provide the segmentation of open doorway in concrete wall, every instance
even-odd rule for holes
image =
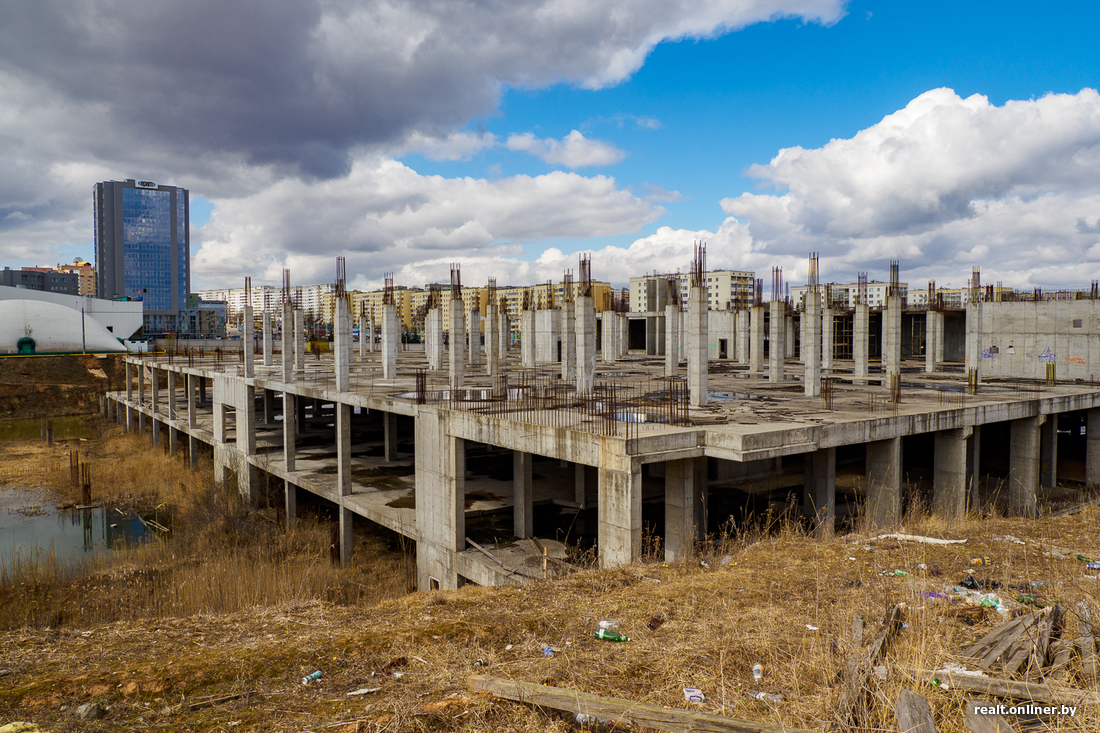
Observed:
[[[965,361],[966,338],[965,311],[944,311],[944,361]]]
[[[632,351],[636,350],[641,351],[646,351],[646,318],[632,318],[628,320],[628,349]]]
[[[933,505],[935,465],[935,433],[924,433],[902,437],[902,516],[913,509],[928,513]]]

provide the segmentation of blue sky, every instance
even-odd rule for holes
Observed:
[[[682,269],[696,240],[708,241],[710,265],[756,270],[764,278],[773,264],[799,279],[808,251],[821,251],[823,278],[842,281],[865,269],[882,278],[888,259],[901,259],[903,278],[964,285],[973,265],[983,266],[983,278],[1023,287],[1083,287],[1100,273],[1100,48],[1097,4],[843,2],[818,0],[592,2],[582,6],[556,0],[519,0],[509,8],[355,0],[338,9],[320,0],[276,0],[207,9],[221,21],[212,28],[198,8],[148,7],[141,15],[93,1],[86,18],[57,23],[68,12],[63,0],[45,0],[33,6],[0,9],[0,107],[0,136],[16,141],[0,164],[0,258],[13,266],[92,256],[89,192],[94,181],[141,176],[191,189],[193,277],[195,287],[278,281],[285,266],[296,283],[330,280],[335,256],[346,256],[353,286],[375,287],[387,271],[409,286],[446,278],[451,261],[463,263],[465,281],[537,282],[575,266],[577,251],[592,251],[595,276],[620,284],[641,271]],[[158,95],[166,87],[178,90],[175,108]]]

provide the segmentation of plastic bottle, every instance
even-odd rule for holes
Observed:
[[[596,639],[615,642],[625,642],[630,641],[630,638],[623,635],[616,631],[609,629],[598,629],[594,635]]]
[[[551,657],[555,654],[553,648],[548,645],[543,645],[542,650],[545,657]]]
[[[598,622],[597,626],[599,629],[612,630],[617,630],[619,626],[618,621],[612,620],[602,620]]]
[[[322,677],[322,673],[319,669],[306,676],[302,678],[302,685],[309,685],[310,683],[319,679]]]
[[[752,669],[754,680],[758,681],[762,680],[763,673],[763,669],[761,664],[758,663],[754,664]]]
[[[1084,563],[1090,562],[1090,559],[1083,555],[1078,555],[1077,554],[1076,559],[1081,562],[1086,562]]]
[[[748,690],[748,694],[755,699],[770,703],[780,703],[784,701],[782,695],[766,693],[767,692]]]
[[[1085,568],[1091,570],[1100,570],[1100,563],[1092,562],[1087,562]]]

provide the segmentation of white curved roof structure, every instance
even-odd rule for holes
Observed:
[[[0,354],[37,353],[124,352],[128,349],[99,322],[77,310],[53,303],[34,300],[0,300]]]

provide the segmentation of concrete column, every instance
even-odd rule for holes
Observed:
[[[670,304],[665,307],[665,376],[673,376],[677,374],[680,359],[679,346],[679,309],[677,305]]]
[[[943,314],[930,309],[926,311],[925,322],[925,373],[934,373],[937,361],[936,358],[937,351],[936,342],[937,335],[942,335],[942,328],[937,329],[936,325],[938,320],[943,318]]]
[[[256,454],[256,421],[255,388],[241,380],[235,380],[233,385],[236,398],[236,416],[235,423],[237,451],[242,454],[240,469],[238,473],[238,487],[254,509],[258,505],[258,491],[259,487],[255,471],[248,458]]]
[[[368,329],[367,319],[361,315],[358,320],[360,337],[359,346],[359,353],[360,359],[365,358],[368,352],[368,346],[371,345],[371,333]]]
[[[426,352],[429,368],[433,370],[441,370],[443,366],[443,332],[442,328],[443,316],[441,308],[433,308],[427,313],[426,332]]]
[[[867,304],[857,304],[854,309],[853,320],[852,351],[854,364],[853,371],[853,377],[861,381],[856,383],[865,383],[869,372],[869,308]]]
[[[467,329],[469,341],[468,348],[468,360],[471,367],[478,368],[481,363],[481,319],[479,306],[475,306],[470,309],[467,324]]]
[[[261,388],[262,392],[262,396],[264,420],[264,425],[271,426],[275,424],[275,418],[274,391],[266,388]]]
[[[251,306],[247,305],[243,309],[243,329],[241,347],[243,351],[244,361],[244,374],[246,378],[252,378],[255,374],[255,354],[254,321],[253,310]]]
[[[804,472],[807,513],[814,518],[814,534],[819,537],[831,537],[835,532],[836,508],[835,481],[835,448],[824,448],[805,455],[805,467]]]
[[[748,309],[740,309],[735,314],[735,343],[736,357],[738,364],[747,366],[750,362],[749,352],[750,330],[750,313]]]
[[[500,340],[499,351],[500,359],[506,357],[511,334],[510,335],[511,323],[509,314],[506,312],[498,315],[500,321],[500,325],[498,329],[498,336]]]
[[[125,361],[125,368],[126,390],[126,399],[128,402],[132,400],[133,392],[133,364],[129,361]]]
[[[646,316],[646,355],[652,356],[661,354],[661,344],[664,343],[662,335],[659,332],[659,317]]]
[[[618,340],[619,346],[619,356],[624,359],[629,353],[629,322],[628,317],[624,314],[617,314],[616,321],[619,327],[619,336]]]
[[[562,335],[562,348],[561,377],[567,383],[574,383],[576,379],[576,362],[575,353],[576,349],[575,326],[575,304],[571,299],[562,302],[561,311]]]
[[[1100,407],[1088,410],[1086,420],[1086,453],[1085,457],[1086,475],[1086,486],[1090,489],[1100,486]]]
[[[576,308],[575,329],[577,365],[576,372],[576,389],[578,393],[588,393],[592,391],[594,384],[595,360],[595,314],[592,296],[581,296],[576,299]]]
[[[344,297],[335,297],[333,320],[334,340],[334,358],[336,390],[340,392],[347,392],[350,388],[350,363],[352,334],[348,299]]]
[[[167,370],[167,418],[173,421],[176,417],[176,372],[173,370]]]
[[[497,315],[497,306],[489,303],[486,308],[485,329],[485,355],[486,375],[495,376],[499,370],[499,360],[500,348],[498,332],[499,326],[499,319]]]
[[[295,367],[298,370],[305,370],[305,365],[306,347],[304,330],[305,326],[304,313],[301,309],[294,311],[293,332],[293,336]]]
[[[456,588],[459,581],[455,565],[455,554],[465,549],[464,481],[465,473],[465,445],[463,440],[450,435],[450,411],[421,407],[416,423],[415,476],[415,506],[416,526],[420,536],[417,545],[418,586],[422,590],[429,590],[435,581],[440,588]]]
[[[285,470],[290,473],[296,470],[296,450],[297,416],[298,411],[297,406],[298,398],[290,392],[283,392],[283,439]]]
[[[1010,468],[1008,486],[1008,510],[1011,514],[1033,517],[1037,514],[1037,491],[1039,483],[1040,453],[1040,430],[1045,417],[1041,415],[1012,421],[1010,431]]]
[[[382,326],[382,346],[383,378],[389,380],[396,379],[396,367],[398,344],[400,340],[400,328],[397,317],[395,304],[383,305]]]
[[[367,344],[367,349],[368,353],[372,353],[376,351],[375,337],[376,331],[376,325],[373,314],[373,310],[367,322],[368,339]]]
[[[340,543],[339,550],[341,567],[346,566],[350,562],[353,549],[353,529],[354,515],[352,511],[342,504],[339,508],[339,539]]]
[[[533,455],[522,451],[513,451],[513,497],[514,501],[513,518],[513,532],[516,538],[529,538],[533,536]]]
[[[605,311],[601,314],[602,348],[602,361],[605,363],[613,363],[617,362],[619,354],[618,333],[618,314],[610,311]]]
[[[1040,485],[1044,488],[1050,489],[1057,485],[1058,435],[1058,414],[1054,413],[1047,415],[1041,429],[1040,468]]]
[[[977,371],[978,379],[981,380],[982,370],[982,304],[978,302],[971,302],[966,305],[966,367]]]
[[[169,424],[167,425],[169,446],[169,455],[175,455],[178,451],[178,436],[179,432],[177,428]]]
[[[282,312],[281,348],[282,380],[286,385],[294,382],[294,314],[288,305],[284,304]]]
[[[286,525],[285,529],[288,531],[292,530],[296,524],[296,486],[287,480],[284,480],[284,501],[286,520]]]
[[[799,327],[798,325],[799,340],[798,359],[799,363],[805,363],[805,355],[807,351],[807,337],[806,330],[808,322],[806,311],[804,309],[799,318]]]
[[[531,310],[522,311],[520,320],[521,340],[521,366],[524,368],[534,368],[536,363],[536,321],[535,311]]]
[[[866,443],[866,515],[871,527],[875,529],[892,527],[900,523],[902,515],[901,470],[901,438],[894,438]]]
[[[688,302],[689,325],[686,336],[688,365],[687,371],[690,405],[695,406],[705,406],[708,402],[708,327],[707,288],[693,286],[689,289]]]
[[[749,356],[750,373],[761,375],[764,371],[765,327],[765,306],[753,306],[750,310],[750,329]]]
[[[821,373],[822,329],[820,312],[821,308],[821,294],[817,292],[807,292],[805,296],[805,310],[803,314],[803,339],[800,351],[804,365],[804,395],[811,397],[820,396]]]
[[[769,380],[774,383],[781,383],[784,378],[784,361],[787,348],[785,341],[786,333],[786,320],[785,311],[786,307],[784,301],[772,301],[770,307]]]
[[[145,378],[146,368],[143,362],[138,367],[138,401],[140,408],[137,413],[138,427],[138,431],[144,432],[146,425],[146,418],[144,408],[146,403],[145,394]]]
[[[352,495],[351,450],[351,406],[337,402],[335,406],[336,416],[336,435],[338,492],[341,497]]]
[[[705,536],[706,482],[706,459],[689,458],[665,462],[665,561],[670,562],[686,559],[694,553],[695,541]]]
[[[967,497],[967,510],[976,510],[980,508],[982,474],[981,473],[981,425],[974,425],[972,429],[972,433],[967,444],[967,484],[968,488]]]
[[[391,462],[398,460],[398,417],[396,413],[388,412],[384,412],[383,417],[384,439],[384,457],[386,461]]]
[[[945,317],[943,313],[937,311],[935,315],[935,348],[934,361],[936,365],[945,361],[944,353],[945,339]]]
[[[149,367],[151,396],[150,405],[150,411],[154,418],[160,412],[159,407],[159,371],[158,367],[152,365]]]
[[[263,310],[263,364],[266,368],[273,366],[273,342],[272,321],[271,312],[268,310]]]
[[[463,388],[464,384],[465,363],[466,329],[465,315],[462,301],[456,299],[451,301],[450,322],[449,326],[450,330],[449,368],[450,390],[458,390]]]
[[[822,310],[821,321],[821,370],[823,374],[830,374],[833,367],[834,341],[835,311],[830,307],[826,307]]]
[[[197,464],[197,459],[198,441],[194,434],[197,424],[196,381],[200,378],[193,374],[189,373],[186,376],[186,397],[188,432],[188,450],[189,464],[193,469]]]
[[[882,361],[885,375],[883,383],[888,385],[889,375],[900,375],[901,359],[902,299],[900,295],[892,295],[887,297],[886,302],[887,306],[883,312],[882,323],[882,336],[883,350]]]
[[[640,557],[642,534],[642,487],[640,466],[627,471],[619,471],[601,466],[598,470],[598,547],[601,567],[612,567],[631,563]]]
[[[966,515],[968,490],[967,481],[967,442],[973,432],[970,427],[935,432],[933,512],[936,516],[951,519],[961,519]]]
[[[794,317],[792,313],[785,316],[786,329],[785,350],[786,357],[790,358],[795,356],[795,341],[794,337],[795,333],[794,322]]]

